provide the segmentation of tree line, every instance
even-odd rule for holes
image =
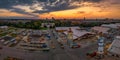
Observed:
[[[74,23],[74,24],[70,21],[65,20],[67,21],[62,21],[58,20],[50,21],[46,20],[48,21],[44,20],[37,20],[39,21],[34,21],[26,22],[22,21],[21,23],[21,21],[13,23],[9,22],[0,22],[0,26],[4,26],[4,25],[13,27],[22,28],[35,29],[43,29],[43,27],[42,28],[41,25],[43,23],[55,23],[55,27],[61,27],[66,26],[64,27],[76,26],[83,27],[87,27],[100,26],[102,24],[103,24],[103,23],[99,23],[100,22],[96,23],[98,22],[86,23]],[[48,28],[46,27],[44,27],[44,28]],[[105,23],[104,24],[106,24],[108,23]]]

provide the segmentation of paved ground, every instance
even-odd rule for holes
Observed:
[[[52,51],[48,52],[40,52],[42,51],[38,52],[30,52],[22,50],[11,48],[7,47],[3,47],[5,48],[1,51],[0,51],[2,55],[0,56],[0,60],[3,60],[4,57],[9,56],[13,57],[22,58],[26,60],[40,60],[38,59],[47,60],[86,60],[86,57],[85,52],[88,52],[90,50],[94,50],[94,48],[92,48],[97,46],[93,45],[90,47],[83,48],[81,49],[82,48],[77,49],[73,49],[65,48],[64,50],[62,49],[56,49]]]
[[[95,43],[91,45],[87,46],[89,47],[82,48],[72,49],[67,46],[68,45],[64,45],[65,47],[65,49],[61,49],[59,43],[58,45],[57,41],[54,36],[51,30],[49,31],[51,36],[51,40],[53,40],[54,44],[56,48],[56,49],[49,50],[51,51],[49,52],[36,51],[34,52],[35,51],[31,52],[27,51],[13,48],[8,47],[4,47],[2,48],[4,49],[0,50],[1,56],[0,55],[0,60],[4,60],[2,59],[8,56],[14,57],[21,58],[25,60],[89,60],[86,58],[86,54],[88,51],[92,51],[97,49],[97,44]]]

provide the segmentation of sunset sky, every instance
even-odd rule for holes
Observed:
[[[50,18],[52,17],[60,19],[62,18],[71,19],[75,18],[76,19],[80,19],[85,17],[88,18],[109,18],[120,19],[120,0],[0,0],[0,18],[34,18],[32,19],[37,18]]]

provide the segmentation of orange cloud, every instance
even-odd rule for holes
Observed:
[[[65,18],[69,19],[76,18],[81,18],[85,17],[90,18],[120,18],[120,14],[118,12],[120,11],[115,11],[119,9],[106,10],[104,11],[105,10],[101,10],[101,8],[97,7],[81,7],[79,8],[74,9],[70,10],[66,10],[62,11],[52,12],[38,15],[41,17],[39,18],[49,18],[53,17],[58,18]]]

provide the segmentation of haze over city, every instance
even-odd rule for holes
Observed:
[[[88,18],[108,18],[119,19],[120,17],[120,0],[1,0],[0,3],[0,18],[11,18],[9,19],[16,18],[28,18],[37,19],[35,18],[41,19],[55,17],[53,18],[60,19],[64,18],[67,19],[77,19],[85,17]]]

